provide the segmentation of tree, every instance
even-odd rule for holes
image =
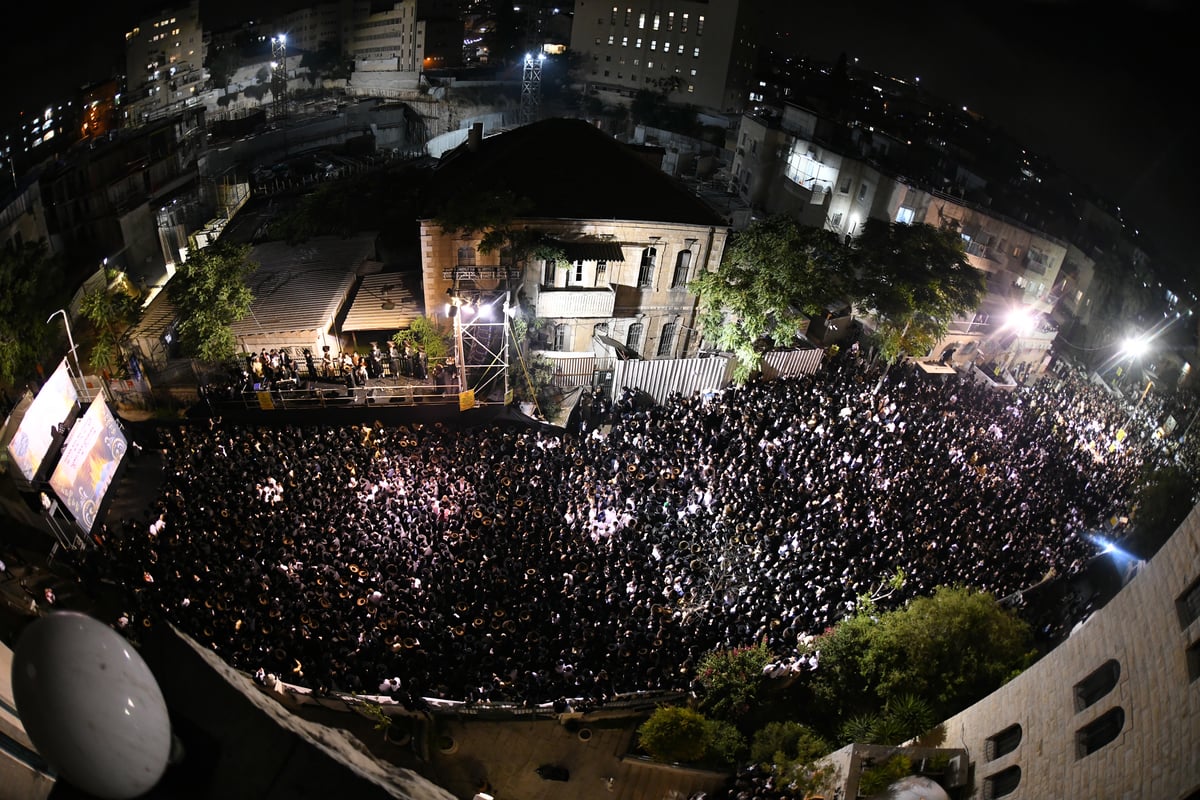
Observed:
[[[711,719],[690,708],[668,706],[658,708],[637,730],[639,744],[652,758],[669,763],[709,761],[732,766],[746,749],[745,740],[732,724]]]
[[[80,312],[94,327],[95,333],[89,363],[93,369],[117,372],[121,361],[121,342],[127,327],[135,321],[140,311],[138,297],[124,290],[110,291],[105,287],[86,293],[81,301]]]
[[[876,331],[882,357],[891,364],[906,353],[927,353],[944,334],[950,321],[978,307],[986,289],[986,276],[967,262],[961,236],[954,230],[936,228],[924,223],[912,225],[868,218],[862,234],[852,245],[855,270],[853,293],[856,303],[873,311],[879,323]]]
[[[28,373],[35,365],[47,340],[49,330],[45,318],[53,306],[52,300],[61,288],[61,264],[57,258],[49,256],[44,242],[24,244],[14,249],[0,249],[0,383],[11,384]]]
[[[951,715],[992,691],[1032,662],[1031,632],[1027,624],[995,602],[990,594],[963,587],[939,587],[932,596],[916,598],[900,609],[876,614],[869,603],[861,605],[859,611],[813,641],[808,647],[819,652],[819,666],[812,679],[812,691],[827,719],[843,722],[858,714],[872,714],[890,707],[905,726],[921,725],[926,719],[905,696],[910,694],[930,705],[936,718]]]
[[[699,709],[723,721],[736,722],[750,710],[764,681],[763,670],[774,656],[763,642],[753,646],[731,649],[721,649],[710,651],[701,659],[696,676],[705,690],[699,701]]]
[[[249,313],[253,295],[245,280],[258,266],[249,259],[249,247],[245,245],[225,245],[219,243],[207,248],[192,251],[168,284],[168,294],[179,315],[178,331],[181,349],[185,355],[207,361],[220,361],[236,356],[236,344],[231,325]]]
[[[408,329],[397,332],[393,337],[393,342],[402,347],[406,344],[423,349],[427,358],[432,361],[441,360],[452,354],[452,344],[451,337],[439,329],[432,319],[425,317],[418,317],[412,321]]]
[[[230,47],[210,48],[205,65],[209,71],[213,88],[223,89],[224,94],[228,92],[229,80],[241,65],[241,57],[235,48]]]
[[[743,383],[759,365],[765,345],[784,346],[793,345],[807,321],[806,314],[814,314],[826,304],[844,297],[847,249],[831,232],[802,226],[786,217],[776,217],[754,224],[735,236],[726,249],[719,270],[702,274],[688,286],[699,297],[700,306],[699,323],[703,334],[720,348],[734,353],[738,361],[734,378]]]
[[[798,794],[816,789],[826,776],[826,771],[817,767],[816,762],[833,750],[830,744],[809,727],[795,721],[778,721],[769,723],[755,733],[750,748],[750,758],[752,762],[770,770],[776,779],[776,786],[794,785]]]
[[[1154,470],[1145,475],[1137,491],[1132,533],[1122,543],[1123,548],[1143,559],[1152,557],[1183,521],[1195,505],[1194,499],[1198,488],[1196,479],[1184,468],[1177,466],[1169,466]]]

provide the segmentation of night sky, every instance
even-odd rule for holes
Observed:
[[[1200,157],[1189,143],[1194,70],[1184,32],[1189,31],[1183,0],[1057,0],[1001,2],[842,0],[767,0],[783,16],[782,27],[795,51],[833,62],[842,51],[865,67],[901,76],[920,76],[922,89],[979,112],[1115,202],[1179,270],[1197,273],[1190,234],[1200,185]],[[22,23],[2,25],[0,37],[8,63],[16,67],[3,91],[0,118],[7,128],[21,108],[32,110],[85,84],[123,70],[123,34],[144,11],[161,7],[164,3],[118,2],[106,4],[72,0],[22,4]],[[272,10],[303,5],[303,0],[201,0],[201,15],[206,24],[227,25],[255,8],[264,17]]]

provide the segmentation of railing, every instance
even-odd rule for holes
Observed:
[[[519,279],[521,275],[521,270],[515,268],[497,267],[487,267],[461,266],[457,268],[448,268],[443,270],[442,276],[443,280],[469,280],[476,281],[480,280],[511,279]]]
[[[417,384],[409,385],[352,387],[343,389],[325,386],[238,392],[228,396],[209,396],[209,403],[265,411],[364,407],[384,405],[413,406],[420,404],[459,404],[457,386],[450,384]]]

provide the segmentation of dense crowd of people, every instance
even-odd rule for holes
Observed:
[[[759,382],[645,408],[628,391],[613,404],[591,406],[591,423],[565,432],[495,426],[457,431],[437,425],[245,426],[213,420],[160,430],[165,488],[146,520],[111,521],[100,563],[110,578],[131,589],[128,620],[166,618],[246,672],[264,671],[315,689],[388,694],[415,704],[422,697],[540,702],[572,697],[594,704],[623,691],[687,689],[704,652],[765,640],[786,664],[799,643],[852,611],[856,600],[901,568],[907,583],[886,602],[898,603],[942,584],[965,583],[1006,597],[1051,575],[1076,575],[1098,551],[1087,534],[1126,508],[1135,477],[1153,442],[1129,427],[1132,419],[1102,393],[1070,375],[1008,393],[966,380],[937,380],[904,366],[881,373],[854,354],[841,354],[810,376]]]

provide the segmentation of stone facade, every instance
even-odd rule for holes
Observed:
[[[1093,615],[1062,644],[1008,684],[946,722],[948,742],[966,747],[971,754],[976,796],[1023,798],[1192,798],[1200,787],[1200,619],[1191,618],[1200,610],[1200,510],[1194,510],[1174,535],[1109,604]],[[1019,782],[1011,792],[1001,795],[995,782],[1002,772],[1019,768]],[[1014,733],[1012,726],[1019,726],[1019,736],[996,737],[1003,732]]]
[[[706,270],[716,270],[723,253],[728,229],[699,225],[612,220],[526,220],[524,225],[559,241],[609,242],[620,250],[623,259],[573,258],[566,268],[532,258],[521,264],[501,266],[500,253],[479,253],[477,236],[446,235],[432,219],[421,222],[423,280],[426,312],[437,320],[446,320],[446,298],[457,271],[460,288],[489,292],[497,289],[506,269],[523,285],[520,300],[533,316],[550,321],[553,326],[546,348],[563,352],[594,353],[594,336],[604,334],[637,351],[645,358],[681,358],[696,355],[700,342],[695,326],[696,297],[687,291],[687,283]]]

